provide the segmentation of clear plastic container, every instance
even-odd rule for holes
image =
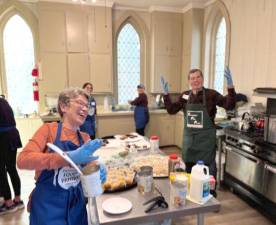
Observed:
[[[155,153],[159,151],[159,137],[157,136],[151,136],[150,139],[150,151],[153,153]]]
[[[170,175],[171,172],[175,172],[176,170],[176,169],[180,168],[180,159],[176,154],[173,154],[169,155],[169,160],[168,167],[169,165],[168,171]]]
[[[185,205],[186,203],[186,199],[188,188],[188,179],[185,175],[181,175],[175,174],[177,175],[173,178],[175,179],[170,180],[170,198],[171,204],[175,206],[176,207],[180,207]]]

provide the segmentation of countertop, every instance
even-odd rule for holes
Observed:
[[[108,117],[125,116],[133,116],[134,112],[135,111],[126,110],[125,112],[124,110],[120,111],[103,111],[98,110],[97,113],[97,117]],[[40,117],[43,122],[47,122],[58,121],[60,120],[60,117],[58,113],[55,113],[50,115],[48,114],[41,114]],[[168,112],[164,109],[151,109],[149,110],[150,114],[165,114]]]

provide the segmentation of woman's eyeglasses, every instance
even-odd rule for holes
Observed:
[[[79,100],[70,100],[70,102],[73,102],[77,104],[83,108],[84,108],[88,109],[89,107],[88,103],[84,103],[83,101]]]

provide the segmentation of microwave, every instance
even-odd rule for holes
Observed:
[[[276,115],[269,115],[265,116],[264,133],[264,140],[270,143],[275,144],[276,144]]]

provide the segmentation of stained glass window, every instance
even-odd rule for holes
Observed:
[[[224,75],[225,59],[226,39],[226,25],[225,20],[226,19],[222,18],[219,25],[216,35],[215,50],[215,70],[214,89],[216,90],[222,94],[223,94],[224,86]]]
[[[127,100],[133,100],[137,95],[137,86],[140,82],[140,41],[138,33],[135,29],[130,23],[126,23],[119,33],[117,41],[117,57],[118,85],[118,104],[127,104]]]
[[[32,86],[33,78],[31,75],[32,68],[34,67],[34,49],[32,33],[29,27],[25,21],[18,15],[15,15],[9,19],[5,27],[4,26],[3,37],[4,51],[5,71],[7,84],[8,100],[16,116],[32,113],[37,110],[37,106],[33,100],[33,88]]]

